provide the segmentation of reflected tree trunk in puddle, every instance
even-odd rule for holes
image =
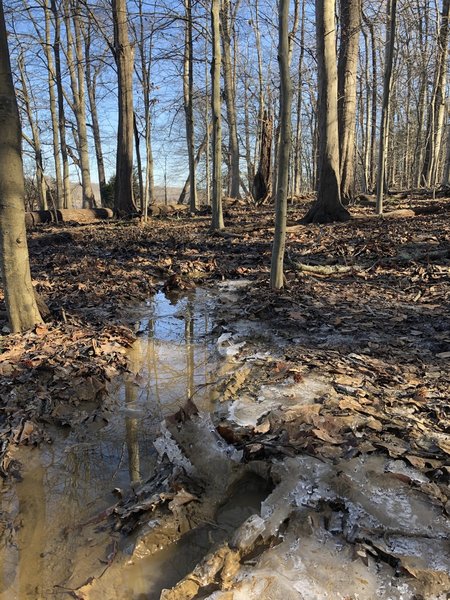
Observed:
[[[39,459],[25,481],[16,486],[20,520],[20,527],[17,538],[18,554],[17,590],[19,599],[45,597],[44,586],[46,579],[45,559],[46,541],[46,514],[45,469]]]
[[[138,437],[139,425],[138,418],[127,416],[125,419],[126,441],[128,456],[128,464],[130,480],[131,485],[141,481],[140,462],[139,435]],[[137,393],[138,388],[134,381],[128,380],[125,384],[125,400],[126,406],[132,409],[136,408]],[[140,353],[137,345],[130,353],[130,359],[137,372],[141,369],[140,361]]]
[[[185,335],[186,357],[186,373],[187,385],[186,389],[187,393],[187,400],[191,400],[194,393],[194,342],[193,344],[194,336],[194,326],[193,309],[191,300],[188,300],[186,308],[185,325]]]
[[[150,401],[152,388],[152,381],[154,384],[154,400],[160,411],[162,413],[160,393],[159,392],[158,365],[159,361],[158,362],[157,351],[155,341],[155,321],[151,318],[148,323],[148,334],[149,342],[147,345],[147,366],[149,375],[153,374],[153,377],[150,377],[148,384],[148,393],[147,397]]]

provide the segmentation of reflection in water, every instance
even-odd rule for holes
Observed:
[[[138,340],[130,351],[131,371],[110,397],[110,409],[105,415],[109,423],[100,429],[80,412],[80,427],[72,429],[65,438],[60,431],[55,434],[55,444],[39,449],[22,448],[18,457],[24,465],[24,481],[0,496],[0,512],[13,516],[18,513],[17,522],[20,526],[14,540],[0,547],[0,600],[31,600],[61,597],[61,590],[54,585],[74,588],[83,583],[92,573],[93,565],[101,565],[105,557],[105,549],[110,541],[106,533],[92,535],[92,531],[80,526],[117,501],[112,492],[116,487],[125,489],[147,477],[154,469],[156,457],[152,441],[157,434],[161,420],[184,404],[187,398],[195,396],[195,402],[204,409],[212,407],[208,383],[212,368],[210,348],[207,341],[211,300],[205,293],[200,292],[193,296],[171,302],[160,292],[137,315],[140,324]]]

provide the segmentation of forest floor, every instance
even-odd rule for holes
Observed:
[[[269,280],[273,217],[270,207],[251,207],[239,202],[225,207],[225,232],[210,234],[210,216],[152,219],[147,224],[127,222],[77,226],[44,226],[30,232],[29,243],[33,280],[51,312],[46,323],[23,335],[9,335],[4,322],[0,359],[0,473],[20,477],[15,455],[17,445],[37,445],[50,440],[49,426],[73,426],[85,418],[85,409],[99,412],[110,381],[127,368],[127,353],[135,338],[131,308],[144,302],[162,287],[166,293],[184,293],[230,280],[247,280],[235,301],[217,305],[216,323],[225,324],[231,353],[239,352],[241,366],[222,383],[222,397],[237,402],[241,393],[258,399],[261,389],[277,385],[286,390],[286,403],[260,400],[256,421],[223,417],[214,425],[225,441],[243,452],[243,460],[248,463],[306,456],[334,465],[363,456],[381,456],[392,461],[383,470],[395,479],[426,496],[435,511],[446,518],[450,515],[450,310],[450,203],[449,199],[395,201],[393,208],[413,209],[417,216],[376,218],[371,207],[351,207],[352,221],[329,225],[300,225],[300,220],[308,208],[307,200],[289,207],[285,271],[286,283],[282,291],[270,291]],[[409,559],[368,535],[357,535],[359,556],[374,556],[414,577],[426,571],[426,580],[449,592],[450,578],[439,571],[438,583],[428,569]],[[240,327],[256,323],[256,330],[274,332],[277,340],[270,357],[245,362],[253,348],[241,346]],[[303,384],[321,391],[311,401],[291,402]],[[195,598],[200,586],[190,595],[185,591],[172,597]],[[437,537],[421,535],[431,543],[448,535],[441,532]],[[176,419],[189,421],[189,407]]]

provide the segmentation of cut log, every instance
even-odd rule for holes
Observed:
[[[182,204],[167,204],[169,205],[161,204],[154,204],[150,206],[149,205],[148,214],[153,217],[160,216],[164,216],[180,214],[189,210],[189,206]]]
[[[109,219],[113,217],[113,211],[108,208],[96,208],[92,209],[76,209],[44,210],[27,212],[25,216],[26,226],[31,227],[43,223],[72,222],[80,224],[92,223],[99,220]]]

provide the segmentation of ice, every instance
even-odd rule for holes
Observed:
[[[311,375],[306,377],[297,384],[293,378],[289,378],[282,384],[261,386],[258,401],[263,402],[272,402],[276,401],[280,404],[291,407],[299,405],[312,404],[332,389],[330,383],[323,381],[319,376]]]
[[[239,528],[234,535],[230,545],[232,548],[236,548],[242,551],[250,549],[260,535],[263,535],[266,529],[266,522],[260,516],[255,514],[248,518]]]
[[[246,427],[256,427],[260,418],[272,410],[277,408],[280,406],[280,402],[274,401],[262,402],[258,402],[247,396],[241,396],[240,398],[232,403],[229,408],[229,419],[239,425]]]
[[[232,445],[227,443],[217,432],[210,413],[201,412],[194,420],[197,424],[206,431],[209,433],[204,439],[208,446],[210,452],[214,453],[224,454],[227,458],[234,462],[239,463],[242,461],[243,455],[243,450],[238,450]]]
[[[351,547],[342,548],[336,539],[321,528],[312,530],[308,523],[308,517],[300,512],[291,515],[289,527],[283,541],[279,545],[269,549],[261,555],[255,566],[243,567],[237,576],[231,595],[220,591],[208,596],[209,600],[258,600],[262,599],[279,600],[342,600],[350,598],[361,600],[410,600],[414,592],[409,585],[399,583],[392,568],[384,564],[378,565],[370,559],[367,566],[360,560],[356,560]]]
[[[233,335],[230,331],[222,334],[217,340],[217,349],[220,355],[224,357],[232,357],[236,356],[245,345],[246,343],[245,341],[241,342],[233,342]]]
[[[161,460],[166,456],[170,462],[177,466],[182,467],[190,475],[193,471],[193,466],[183,453],[179,446],[167,429],[164,423],[161,424],[161,434],[153,443],[156,450]]]

